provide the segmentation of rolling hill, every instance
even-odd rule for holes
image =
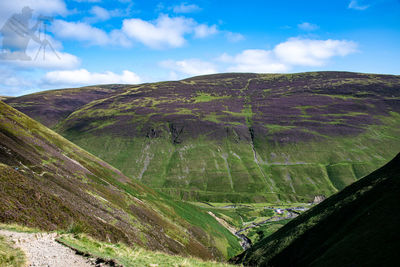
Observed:
[[[313,72],[293,74],[270,74],[232,73],[200,76],[178,81],[152,83],[128,86],[87,87],[82,88],[50,91],[9,99],[7,103],[52,128],[66,138],[121,170],[124,174],[156,189],[180,199],[219,202],[272,202],[309,201],[316,195],[332,195],[390,160],[400,149],[400,76],[339,72]],[[91,93],[100,88],[108,92],[100,95]],[[91,95],[82,101],[83,94]]]
[[[397,255],[400,244],[400,232],[398,228],[400,220],[399,206],[400,202],[400,153],[394,159],[384,166],[332,196],[290,222],[273,234],[257,243],[252,247],[233,259],[234,263],[240,263],[246,266],[394,266],[398,265]]]
[[[35,119],[48,127],[52,127],[60,121],[76,110],[92,101],[112,96],[121,92],[125,86],[116,84],[111,86],[104,85],[98,86],[91,86],[79,88],[72,88],[65,90],[63,89],[59,90],[45,91],[20,97],[15,102],[14,98],[4,98],[0,100],[6,102],[20,111],[26,114],[34,115]]]
[[[0,101],[0,223],[15,223],[48,231],[55,230],[62,230],[72,233],[86,233],[100,240],[111,242],[121,242],[131,245],[133,244],[151,250],[158,250],[174,254],[195,256],[205,259],[223,259],[233,255],[241,250],[237,239],[211,216],[192,205],[171,199],[126,176],[108,164],[70,142],[46,127]]]

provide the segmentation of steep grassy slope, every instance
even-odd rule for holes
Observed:
[[[60,134],[120,169],[123,173],[155,188],[179,198],[217,202],[247,202],[308,201],[315,195],[330,195],[377,168],[394,156],[400,149],[400,76],[363,74],[342,72],[318,72],[294,74],[221,74],[196,77],[180,81],[145,84],[128,87],[112,96],[93,101],[77,109],[55,127]],[[24,105],[24,98],[12,99],[12,105]],[[41,112],[29,109],[27,114],[35,118]]]
[[[208,259],[222,259],[240,250],[240,246],[234,236],[209,215],[194,206],[170,199],[127,177],[111,166],[83,150],[52,131],[0,101],[0,223],[17,223],[46,230],[62,229],[73,232],[84,232],[102,240],[115,242],[119,241],[153,250],[160,250],[175,254],[190,255]]]
[[[251,248],[235,258],[234,262],[252,266],[398,266],[398,249],[400,245],[400,233],[399,229],[400,215],[399,209],[400,203],[400,153],[393,160],[383,167],[349,186],[290,222],[270,236],[262,240]]]

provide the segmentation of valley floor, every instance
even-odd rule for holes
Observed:
[[[192,204],[199,206],[217,219],[216,220],[241,240],[241,245],[243,249],[247,249],[253,244],[276,231],[292,219],[313,206],[313,204],[307,203],[289,203],[285,204],[267,203],[241,203],[243,204],[225,203],[192,202]]]

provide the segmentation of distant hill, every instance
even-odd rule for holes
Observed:
[[[173,200],[124,175],[116,169],[70,142],[44,126],[0,101],[0,223],[16,223],[45,230],[63,230],[74,233],[84,232],[101,240],[138,245],[147,249],[163,251],[174,254],[195,256],[206,259],[224,259],[241,250],[237,239],[211,216],[189,204]]]
[[[13,98],[14,97],[5,96],[1,96],[0,94],[0,101],[5,101],[5,100]]]
[[[99,99],[106,98],[121,92],[126,86],[117,84],[115,85],[104,85],[54,90],[50,90],[19,97],[15,98],[10,98],[0,99],[0,100],[4,101],[15,108],[47,126],[48,127],[52,127],[76,110],[88,103]]]
[[[399,229],[400,215],[399,209],[400,203],[400,153],[395,158],[383,167],[349,186],[293,220],[273,234],[257,243],[252,247],[231,261],[249,266],[381,266],[398,266],[398,249],[400,245],[400,233]]]
[[[315,195],[329,196],[379,167],[392,158],[400,149],[400,76],[339,72],[313,72],[293,74],[270,74],[232,73],[200,76],[179,81],[153,83],[127,86],[90,87],[43,92],[7,100],[10,105],[51,127],[66,138],[118,168],[126,175],[161,191],[182,199],[221,202],[246,202],[311,201]]]

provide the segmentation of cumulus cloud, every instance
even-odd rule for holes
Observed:
[[[132,12],[132,4],[130,4],[127,8],[123,9],[111,9],[113,10],[106,9],[97,5],[92,7],[89,12],[91,16],[84,18],[84,21],[88,23],[94,23],[106,21],[112,18],[119,17],[125,17],[129,16]]]
[[[269,73],[282,72],[286,72],[289,68],[286,64],[282,63],[275,59],[273,51],[268,50],[256,49],[249,49],[243,51],[235,56],[231,56],[224,54],[219,58],[223,62],[233,64],[227,70],[231,72],[258,72],[263,73],[267,72]]]
[[[109,19],[110,19],[111,15],[109,11],[108,10],[103,8],[99,6],[93,6],[90,11],[90,13],[95,17],[93,18],[99,21],[105,21]]]
[[[87,2],[88,3],[98,3],[102,1],[100,0],[73,0],[73,1],[81,3]]]
[[[46,39],[49,43],[47,45],[43,46],[31,40],[25,52],[19,52],[2,54],[0,57],[0,63],[5,64],[10,67],[18,69],[30,70],[41,69],[70,69],[77,68],[80,64],[80,59],[74,55],[70,54],[66,52],[62,52],[63,47],[61,43],[50,36],[51,35],[46,34],[45,39],[42,34],[42,40]],[[27,60],[20,60],[21,56],[26,57]]]
[[[215,65],[209,62],[204,61],[197,59],[187,59],[185,60],[177,61],[169,60],[160,62],[160,66],[175,72],[179,72],[179,73],[192,76],[196,75],[200,75],[216,73],[217,71]]]
[[[4,67],[0,65],[0,96],[12,96],[22,94],[20,93],[25,92],[31,88],[35,84],[25,75],[21,76],[17,76],[17,74],[8,67],[10,66],[4,66]]]
[[[103,45],[108,44],[109,41],[107,33],[100,29],[92,26],[86,23],[80,22],[69,22],[62,20],[55,20],[51,27],[51,30],[57,37],[65,39],[70,39],[89,42],[91,44],[96,44]]]
[[[230,42],[237,42],[241,41],[245,39],[243,35],[239,33],[230,32],[226,32],[225,37],[226,35],[227,40]]]
[[[303,22],[303,23],[297,25],[299,29],[306,31],[313,31],[319,29],[319,26],[318,25],[307,22]]]
[[[6,14],[9,16],[16,12],[20,12],[23,7],[27,6],[34,10],[34,12],[45,15],[64,15],[68,13],[64,0],[54,0],[50,1],[46,0],[19,0],[17,1],[1,1],[0,6],[1,14]]]
[[[204,38],[210,35],[212,35],[218,33],[218,31],[216,25],[209,26],[205,24],[203,24],[196,26],[194,29],[195,37],[198,38]]]
[[[84,22],[69,22],[62,20],[55,20],[51,26],[50,30],[59,38],[63,39],[76,40],[88,43],[90,45],[98,45],[102,46],[107,45],[114,45],[129,46],[132,44],[125,35],[119,30],[113,30],[112,32],[108,33],[103,30]]]
[[[364,4],[366,5],[364,5],[359,3],[359,1],[355,0],[351,0],[348,6],[349,9],[361,10],[365,10],[371,6],[369,5]]]
[[[294,66],[311,66],[315,67],[325,65],[330,58],[337,56],[344,56],[356,52],[357,44],[351,41],[341,40],[318,40],[295,38],[291,38],[286,41],[275,46],[272,50],[254,49],[245,50],[238,54],[233,56],[224,53],[219,59],[219,61],[229,64],[228,71],[249,72],[270,72],[274,73],[281,72],[287,72]]]
[[[80,59],[74,55],[68,53],[62,52],[56,52],[57,54],[53,53],[50,49],[46,49],[46,53],[43,57],[43,50],[39,52],[39,53],[36,59],[37,50],[34,51],[32,50],[27,51],[27,55],[28,55],[33,59],[26,61],[16,60],[12,60],[6,61],[8,65],[20,68],[29,69],[72,69],[78,67],[80,64]]]
[[[67,15],[68,11],[64,1],[62,0],[54,0],[50,1],[46,0],[27,0],[9,1],[3,0],[5,1],[0,1],[0,27],[5,23],[7,19],[13,15],[13,14],[20,13],[23,7],[27,6],[34,10],[34,14],[39,14],[52,16],[55,15]]]
[[[167,15],[162,15],[153,23],[139,19],[128,19],[124,20],[122,30],[131,38],[135,39],[152,48],[173,47],[181,47],[185,42],[184,35],[191,32],[194,24],[195,24],[194,20],[181,17],[171,18]]]
[[[321,66],[325,64],[327,60],[335,56],[345,56],[356,51],[357,46],[355,42],[343,40],[317,40],[294,38],[290,38],[290,39],[276,46],[273,51],[277,58],[285,63],[290,65],[313,66]]]
[[[223,54],[213,62],[210,62],[197,59],[188,59],[176,61],[170,60],[160,62],[160,66],[171,71],[170,76],[173,80],[186,76],[190,76],[217,73],[219,70],[231,72],[245,72],[268,73],[282,73],[290,71],[293,67],[297,66],[306,67],[319,67],[327,64],[330,59],[336,56],[344,56],[356,52],[357,44],[351,41],[343,40],[319,40],[295,38],[291,38],[277,45],[272,49],[268,50],[262,49],[247,49],[235,55]]]
[[[103,73],[99,73],[91,72],[85,69],[80,69],[76,70],[56,71],[47,72],[43,78],[41,83],[48,85],[54,85],[61,86],[59,85],[72,86],[70,85],[76,86],[96,84],[110,84],[114,83],[131,84],[135,84],[140,82],[140,77],[133,72],[126,70],[123,71],[122,74],[117,74],[113,72],[107,71]]]
[[[159,49],[171,47],[173,48],[182,46],[186,43],[185,35],[194,33],[194,36],[198,38],[203,38],[218,32],[215,25],[211,26],[204,24],[200,24],[191,18],[179,17],[170,17],[167,15],[161,15],[154,21],[147,21],[135,18],[129,19],[124,19],[123,24],[122,31],[130,38],[140,42],[149,47]]]
[[[190,13],[200,11],[201,9],[200,7],[194,4],[182,3],[181,4],[173,7],[173,12],[178,13]]]

